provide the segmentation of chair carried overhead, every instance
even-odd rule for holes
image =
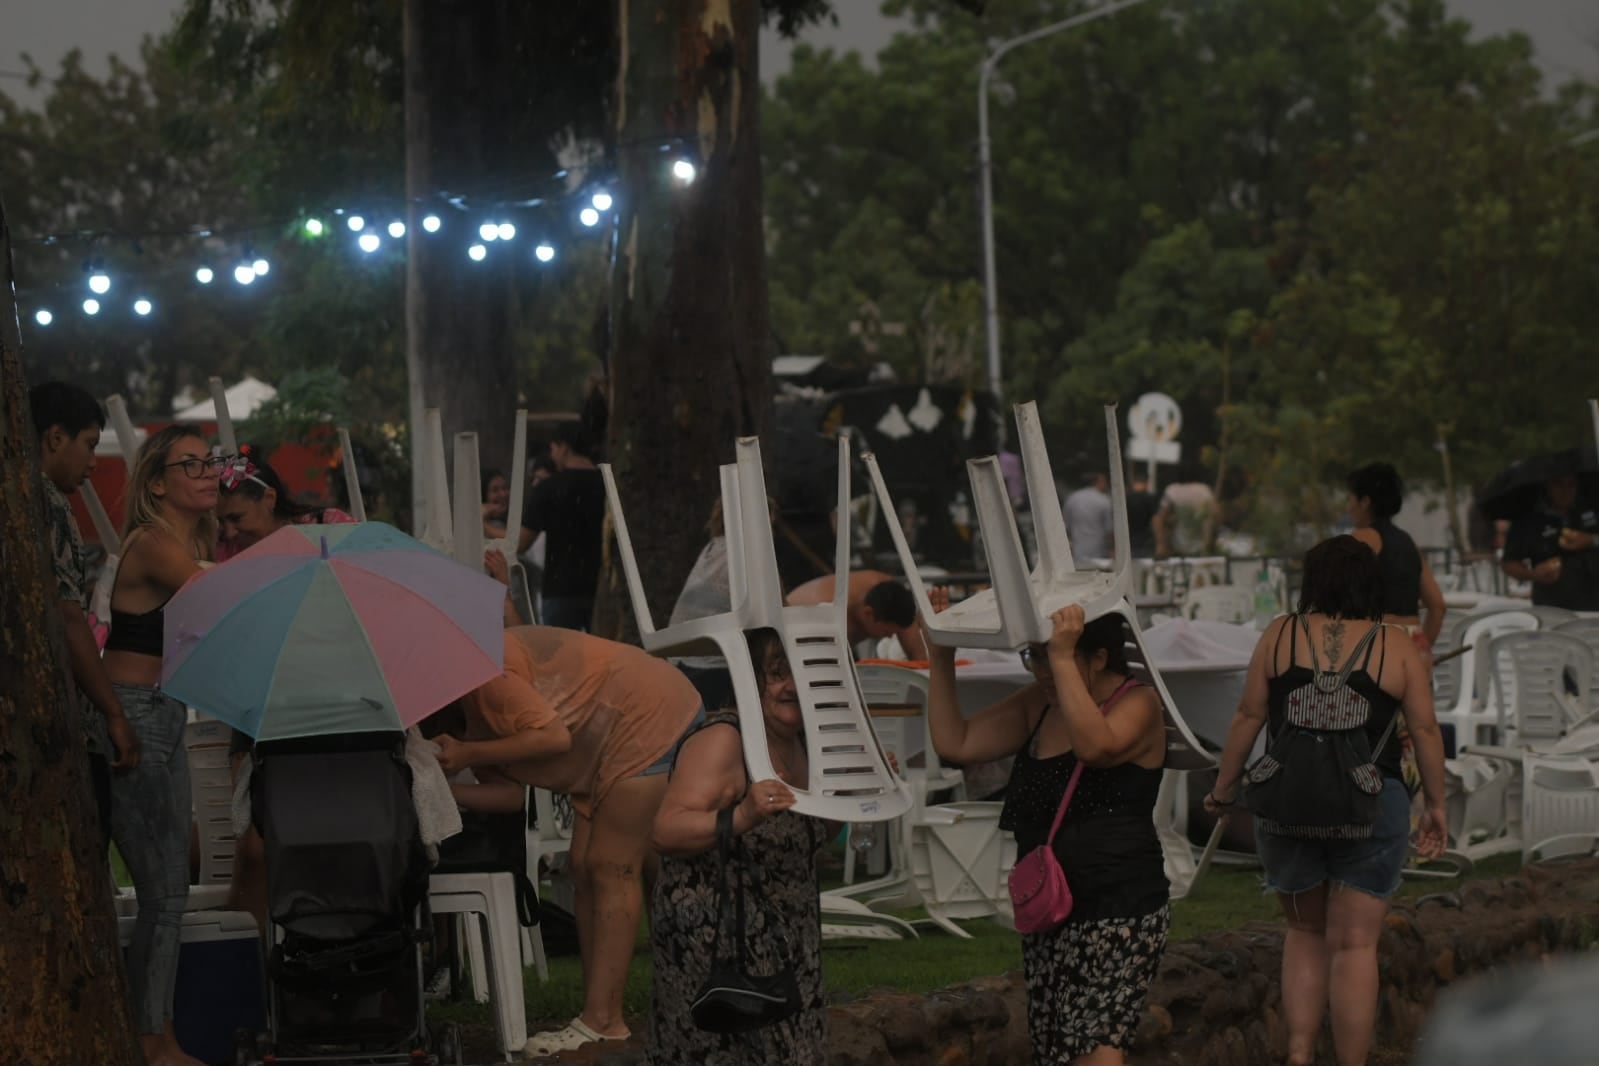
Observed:
[[[1052,633],[1051,614],[1063,607],[1079,603],[1089,621],[1108,614],[1121,615],[1129,636],[1129,659],[1140,678],[1155,687],[1164,709],[1167,738],[1166,769],[1207,770],[1216,764],[1182,720],[1167,688],[1146,652],[1135,609],[1128,597],[1132,575],[1129,530],[1122,458],[1114,404],[1105,408],[1116,552],[1111,571],[1079,570],[1075,565],[1035,404],[1029,401],[1014,408],[1038,543],[1038,565],[1029,573],[1013,512],[996,457],[971,460],[967,463],[992,586],[935,615],[897,516],[897,512],[873,456],[863,457],[900,560],[933,642],[945,646],[1018,650],[1026,645],[1047,643]]]
[[[841,596],[818,606],[785,606],[778,575],[758,439],[741,437],[736,446],[736,463],[721,467],[721,490],[727,540],[731,611],[656,629],[650,615],[611,465],[600,464],[630,597],[644,648],[659,656],[721,655],[727,661],[740,719],[746,765],[753,780],[777,777],[766,744],[759,689],[747,642],[747,632],[770,627],[780,635],[802,708],[810,778],[805,788],[794,788],[797,812],[844,822],[884,821],[901,816],[911,807],[911,795],[889,767],[872,730],[847,640],[847,599]],[[838,513],[849,514],[849,444],[840,436]],[[849,573],[849,522],[839,523],[834,572]]]

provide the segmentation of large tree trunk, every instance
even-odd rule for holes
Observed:
[[[0,430],[0,651],[0,835],[0,1033],[0,1052],[5,1062],[49,1066],[133,1066],[143,1061],[131,1027],[106,858],[90,792],[85,739],[68,701],[65,647],[48,567],[42,493],[23,377],[8,228],[0,205]]]
[[[407,224],[406,346],[410,393],[409,425],[415,442],[425,407],[440,408],[448,464],[455,432],[477,431],[484,466],[503,467],[510,461],[517,395],[507,279],[531,253],[531,234],[522,234],[509,246],[490,245],[490,256],[480,264],[468,260],[466,250],[486,216],[450,209],[435,197],[442,191],[470,194],[486,187],[495,150],[497,79],[508,74],[510,50],[501,30],[504,7],[497,3],[461,3],[448,0],[405,0],[404,27],[407,194],[411,204]],[[413,445],[413,513],[420,533],[423,466]],[[428,213],[440,214],[445,226],[438,234],[425,233],[421,222]],[[474,485],[453,487],[454,493],[481,491]]]
[[[719,490],[718,465],[731,461],[737,436],[764,434],[770,420],[771,390],[759,135],[758,35],[760,18],[758,0],[616,0],[620,66],[614,99],[616,159],[621,180],[611,295],[609,458],[614,464],[652,615],[662,625],[704,541],[704,525]],[[608,554],[596,612],[596,631],[617,638],[636,633],[615,551]],[[672,164],[680,157],[691,160],[697,172],[691,185],[674,178]]]

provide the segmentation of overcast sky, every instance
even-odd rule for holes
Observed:
[[[107,54],[135,55],[141,36],[169,28],[183,0],[0,0],[0,77],[19,68],[18,54],[25,51],[50,70],[70,47],[81,47],[93,71],[103,70]],[[1543,65],[1554,78],[1582,77],[1599,81],[1599,0],[1448,0],[1452,8],[1487,34],[1519,29],[1532,37]],[[891,37],[895,25],[878,14],[878,0],[836,0],[840,25],[813,28],[805,39],[824,46],[872,53]],[[762,58],[765,76],[772,77],[786,69],[788,46],[771,32],[763,42]],[[16,93],[21,88],[13,79],[4,80],[6,91]]]

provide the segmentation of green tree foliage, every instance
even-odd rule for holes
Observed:
[[[1436,0],[1215,0],[1148,4],[1020,48],[1003,59],[991,89],[998,273],[1008,391],[1041,400],[1056,431],[1094,424],[1097,405],[1159,387],[1184,403],[1186,454],[1206,456],[1213,475],[1242,472],[1250,489],[1234,518],[1270,527],[1284,544],[1298,525],[1334,519],[1324,485],[1354,462],[1387,456],[1419,482],[1441,476],[1435,441],[1448,440],[1462,480],[1477,483],[1515,453],[1570,442],[1578,433],[1579,405],[1550,419],[1549,403],[1581,378],[1582,336],[1593,329],[1595,155],[1563,144],[1595,120],[1591,92],[1548,93],[1521,37],[1477,39]],[[768,98],[767,140],[773,327],[791,350],[860,356],[863,318],[913,325],[940,294],[981,283],[975,154],[977,69],[991,43],[1069,16],[1085,4],[995,0],[979,23],[928,0],[891,0],[884,8],[912,21],[870,68],[856,57],[804,49]],[[913,380],[932,362],[910,328],[884,338],[879,350]],[[980,381],[981,336],[959,361],[942,363],[945,379]]]

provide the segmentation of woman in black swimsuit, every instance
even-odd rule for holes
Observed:
[[[135,1017],[148,1066],[201,1066],[179,1047],[172,1026],[173,1002],[184,907],[188,893],[191,793],[184,742],[186,706],[160,692],[164,607],[173,595],[212,558],[219,473],[224,463],[190,427],[178,425],[153,434],[139,450],[130,483],[122,556],[112,589],[110,627],[103,664],[142,745],[139,767],[112,775],[112,837],[134,881],[138,904],[137,924],[128,952],[128,976]]]

